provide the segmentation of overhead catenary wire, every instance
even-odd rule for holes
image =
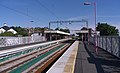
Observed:
[[[60,20],[60,19],[56,14],[43,4],[38,0],[35,0],[38,4],[44,8],[51,14],[59,20]]]
[[[15,12],[23,15],[29,17],[38,21],[42,21],[40,19],[28,14],[15,9],[14,9],[2,4],[0,4],[0,6],[8,9]]]

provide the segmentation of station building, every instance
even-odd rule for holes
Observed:
[[[96,31],[96,32],[90,28],[86,30],[80,30],[76,31],[76,34],[78,34],[80,38],[80,39],[85,40],[87,41],[89,37],[94,37],[95,35],[100,36],[100,31]]]

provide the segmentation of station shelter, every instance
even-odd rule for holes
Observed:
[[[57,40],[62,39],[69,38],[70,37],[70,33],[62,32],[64,31],[52,30],[46,30],[48,31],[44,31],[44,35],[47,41]]]
[[[96,31],[96,34],[94,30],[90,29],[86,30],[80,30],[75,33],[78,34],[81,40],[86,41],[88,41],[90,37],[94,37],[97,33],[97,36],[100,36],[100,31]]]

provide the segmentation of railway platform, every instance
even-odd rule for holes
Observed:
[[[88,44],[88,42],[76,41],[76,42],[72,44],[70,48],[59,58],[57,62],[55,62],[55,64],[46,72],[49,73],[120,73],[120,59],[117,57],[102,49],[103,48],[98,48],[98,53],[95,52],[95,46],[92,44]]]
[[[75,72],[73,73],[120,73],[120,59],[112,54],[108,52],[101,48],[97,47],[98,49],[98,53],[95,52],[95,46],[92,44],[88,44],[88,42],[80,42],[80,43],[77,56],[76,61],[75,68]]]
[[[32,69],[36,64],[36,67],[40,65],[38,65],[37,66],[38,62],[42,63],[42,60],[41,59],[44,58],[43,60],[45,60],[50,61],[48,60],[47,60],[45,56],[48,56],[51,60],[55,57],[53,57],[54,56],[56,57],[58,55],[55,55],[52,56],[52,54],[55,54],[55,52],[58,54],[59,54],[61,53],[61,54],[60,58],[57,59],[50,67],[51,68],[45,69],[46,71],[44,72],[51,73],[120,73],[120,58],[117,57],[101,48],[97,47],[98,49],[98,53],[95,52],[95,47],[94,45],[90,43],[89,42],[89,45],[87,41],[82,42],[84,41],[76,41],[68,48],[66,48],[66,50],[58,47],[59,48],[54,48],[55,46],[52,48],[47,50],[46,48],[46,52],[47,53],[41,54],[41,52],[44,52],[45,50],[40,52],[40,51],[38,52],[39,49],[36,50],[32,52],[29,52],[27,55],[26,53],[25,56],[28,56],[28,55],[29,54],[38,53],[38,54],[34,54],[39,56],[34,56],[34,55],[32,56],[30,55],[25,59],[28,60],[27,58],[29,58],[32,60],[28,62],[25,63],[27,64],[23,64],[15,69],[12,70],[17,72],[16,73],[18,73],[17,71],[18,69],[19,72],[20,73],[22,72],[24,71],[19,71],[20,70],[24,67],[26,67],[26,70],[25,69],[24,72],[24,73],[28,72],[27,71],[27,70]],[[53,42],[49,42],[42,44],[37,45],[39,46],[43,45],[45,46],[49,44],[52,44],[56,45],[54,44],[55,42],[57,47],[61,44],[58,45],[57,42],[60,42],[58,41],[51,41]],[[67,46],[68,43],[66,43],[66,45],[65,44],[64,42],[63,46],[64,45],[63,47],[66,46]],[[22,52],[23,55],[19,56],[22,57],[24,56],[24,54],[23,53],[25,52]],[[63,51],[65,50],[64,54],[63,52],[62,54],[61,52]],[[38,68],[34,69],[32,70],[34,71]],[[37,72],[32,72],[35,73],[40,73],[36,71]],[[47,62],[44,63],[46,63],[45,65],[46,67]],[[2,67],[2,62],[1,64],[1,69]],[[11,73],[14,73],[14,72],[11,71]],[[22,58],[21,58],[21,62],[22,62]],[[40,70],[42,69],[38,67]],[[12,63],[9,59],[8,61],[10,61]],[[41,47],[36,47],[39,48]],[[26,51],[27,52],[30,50]],[[8,65],[10,64],[9,62]],[[27,68],[30,67],[29,69]],[[63,39],[62,41],[64,41]],[[40,54],[42,55],[38,55]],[[5,62],[7,62],[6,60]],[[4,64],[3,66],[5,66]],[[30,66],[31,64],[31,68]],[[33,60],[32,58],[33,57]],[[61,45],[62,46],[62,44]]]
[[[74,68],[76,59],[77,52],[79,43],[79,41],[75,41],[68,49],[57,61],[58,62],[54,62],[56,63],[46,72],[49,73],[73,73],[74,72]]]

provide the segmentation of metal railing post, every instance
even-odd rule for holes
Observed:
[[[118,52],[119,55],[118,55],[120,59],[120,37],[118,37],[119,42],[118,40],[119,44],[119,51],[118,49],[119,54]]]
[[[111,46],[111,53],[113,54],[112,42],[112,37],[110,38],[111,40],[110,39]]]
[[[106,49],[108,52],[107,45],[107,36],[105,37],[106,39]]]
[[[103,36],[102,39],[102,47],[100,48],[103,48]]]

